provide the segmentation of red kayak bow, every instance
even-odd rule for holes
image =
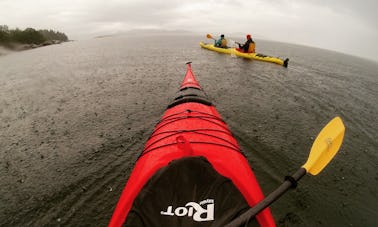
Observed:
[[[177,96],[167,109],[148,140],[136,163],[112,216],[109,226],[223,226],[236,218],[247,209],[253,206],[264,198],[259,185],[251,169],[236,140],[214,106],[206,97],[192,71],[190,63],[187,63],[187,71]],[[248,226],[276,226],[268,207],[250,221]]]

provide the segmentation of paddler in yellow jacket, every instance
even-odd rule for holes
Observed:
[[[217,47],[224,48],[228,48],[227,45],[227,41],[224,37],[224,33],[223,35],[222,33],[219,39],[215,41],[214,46]]]
[[[247,40],[244,45],[242,45],[239,43],[238,42],[239,48],[237,48],[238,51],[246,53],[255,53],[255,43],[252,39],[251,35],[249,34],[246,36]]]

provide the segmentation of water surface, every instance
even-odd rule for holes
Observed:
[[[135,35],[73,42],[40,48],[0,57],[0,195],[0,226],[32,226],[55,225],[71,226],[92,225],[106,225],[137,157],[146,140],[182,81],[185,71],[185,63],[191,60],[195,75],[239,141],[266,195],[275,189],[286,175],[291,174],[305,162],[314,139],[325,124],[335,116],[340,116],[344,121],[346,128],[344,143],[339,153],[325,170],[316,177],[304,177],[297,189],[287,194],[270,207],[279,226],[377,226],[378,180],[377,163],[378,67],[377,63],[329,51],[301,46],[257,40],[257,52],[291,59],[287,68],[270,63],[246,60],[213,52],[199,48],[198,42],[205,39],[199,36],[162,35],[149,37]]]

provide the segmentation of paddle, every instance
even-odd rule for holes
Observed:
[[[231,39],[229,39],[230,41],[238,45],[242,45],[240,43],[235,41]]]
[[[335,117],[323,128],[315,140],[313,144],[307,161],[296,173],[291,176],[285,177],[285,180],[283,184],[256,205],[225,226],[227,227],[240,226],[248,223],[250,219],[256,216],[256,215],[275,201],[291,188],[295,188],[299,180],[307,173],[314,175],[316,175],[321,172],[326,165],[331,161],[339,149],[342,143],[345,131],[345,127],[340,117]]]
[[[217,40],[214,38],[209,34],[208,33],[206,37],[210,39]]]

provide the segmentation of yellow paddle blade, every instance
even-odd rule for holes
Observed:
[[[213,39],[213,37],[209,34],[208,33],[206,37],[210,39]]]
[[[321,131],[315,140],[313,144],[307,161],[302,167],[306,169],[307,172],[313,175],[317,175],[332,159],[338,151],[342,143],[345,132],[345,128],[343,123],[340,117],[336,117],[330,121]]]

